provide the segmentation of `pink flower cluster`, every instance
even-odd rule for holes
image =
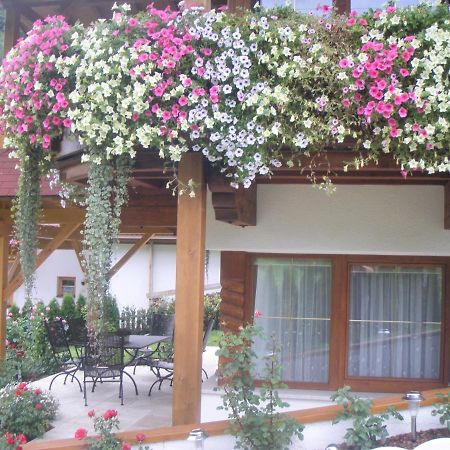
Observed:
[[[204,89],[195,87],[191,78],[187,76],[179,78],[183,73],[180,68],[181,63],[189,56],[194,61],[196,57],[195,48],[190,44],[195,38],[186,30],[174,24],[174,19],[178,17],[180,13],[172,10],[168,7],[163,10],[159,10],[150,5],[147,9],[149,17],[144,23],[139,23],[136,19],[131,26],[128,20],[128,26],[141,27],[145,38],[139,37],[132,45],[138,55],[136,64],[130,71],[131,77],[146,79],[149,72],[147,64],[151,62],[163,77],[152,90],[147,100],[148,108],[144,113],[150,122],[155,122],[155,117],[160,118],[161,124],[159,128],[161,137],[165,135],[170,139],[174,129],[187,119],[188,99],[189,93],[200,98],[208,94]],[[181,84],[184,92],[173,99],[172,95],[168,101],[163,96]],[[211,101],[218,101],[218,91],[210,92]],[[131,118],[136,122],[142,118],[136,111]],[[211,54],[211,49],[202,49],[203,54]]]
[[[61,134],[63,129],[71,126],[71,121],[67,117],[67,111],[69,104],[67,98],[68,80],[58,75],[55,65],[56,58],[66,53],[69,48],[66,38],[69,27],[62,16],[54,16],[45,18],[45,21],[37,20],[25,38],[19,40],[14,50],[4,59],[0,77],[0,132],[18,136],[23,138],[27,147],[40,145],[44,148],[49,148],[52,138]]]
[[[419,113],[424,110],[417,108],[415,94],[408,86],[407,77],[409,76],[408,63],[414,54],[415,50],[411,43],[415,36],[408,36],[403,39],[402,45],[396,43],[388,44],[374,40],[367,42],[360,48],[360,52],[366,55],[365,61],[356,65],[351,58],[340,59],[339,66],[349,71],[352,79],[352,86],[344,87],[344,92],[354,92],[352,98],[346,97],[342,99],[342,103],[345,108],[349,108],[354,105],[359,116],[363,116],[365,123],[371,123],[385,120],[389,128],[390,137],[395,138],[399,136],[400,121],[408,117],[413,110]],[[412,126],[414,132],[427,133],[416,124]]]

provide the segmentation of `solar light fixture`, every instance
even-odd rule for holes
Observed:
[[[338,446],[335,444],[330,444],[324,449],[327,450],[339,450]]]
[[[411,438],[414,443],[416,440],[416,421],[419,410],[420,403],[424,398],[419,391],[409,391],[401,398],[407,401],[411,419]]]
[[[208,437],[207,433],[200,429],[195,429],[190,432],[188,437],[187,440],[193,442],[194,447],[192,447],[196,450],[204,450],[204,440]]]

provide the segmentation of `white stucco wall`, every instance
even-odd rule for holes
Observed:
[[[440,186],[350,186],[338,185],[335,193],[329,196],[310,185],[258,185],[257,226],[243,228],[215,221],[210,197],[207,214],[207,248],[219,250],[243,250],[253,252],[356,254],[437,255],[450,256],[450,230],[444,230],[444,188]]]
[[[120,308],[127,305],[139,308],[148,306],[148,294],[150,290],[150,264],[152,260],[152,273],[153,295],[173,293],[175,289],[175,280],[176,244],[154,244],[152,256],[150,245],[143,246],[111,279],[111,292],[116,296]],[[47,303],[57,294],[57,276],[76,277],[76,295],[85,294],[85,287],[80,283],[85,279],[73,250],[56,250],[39,268],[36,273],[36,279],[33,297]],[[212,251],[209,258],[208,273],[205,277],[205,287],[212,286],[216,288],[220,281],[220,252]],[[119,260],[131,246],[131,244],[119,244],[114,249],[113,263]],[[14,294],[14,301],[19,307],[23,305],[24,299],[24,289],[22,285]]]
[[[175,287],[175,281],[176,273],[175,269],[176,261],[176,245],[172,244],[153,244],[153,264],[154,268],[153,275],[153,293],[173,291]],[[220,282],[220,252],[216,251],[209,251],[209,260],[207,269],[207,273],[205,273],[205,288],[217,286]]]
[[[33,293],[33,298],[41,300],[47,303],[57,294],[57,276],[68,277],[76,277],[76,283],[75,291],[77,297],[80,293],[84,293],[84,288],[81,283],[85,279],[74,251],[61,249],[54,252],[37,270],[35,280],[35,285]],[[13,299],[15,304],[22,307],[24,300],[24,285],[15,291]]]

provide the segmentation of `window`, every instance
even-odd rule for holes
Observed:
[[[441,322],[442,300],[442,269],[438,267],[418,267],[367,265],[352,265],[350,269],[350,283],[348,376],[438,379],[440,374]]]
[[[287,258],[258,258],[255,263],[256,279],[255,307],[262,315],[254,319],[255,323],[262,327],[266,336],[274,336],[279,346],[283,380],[298,382],[327,383],[329,376],[330,305],[331,299],[331,262],[326,260]],[[255,349],[258,354],[264,354],[266,342],[261,340],[255,340]]]
[[[335,389],[345,384],[349,385],[355,390],[372,390],[386,392],[397,392],[410,389],[433,389],[447,384],[450,370],[450,327],[443,318],[450,317],[450,286],[446,281],[450,276],[450,257],[423,257],[340,255],[310,256],[274,255],[260,254],[249,258],[252,270],[247,272],[252,278],[244,285],[252,288],[251,306],[243,312],[247,321],[255,311],[254,323],[262,328],[267,337],[274,336],[278,346],[283,380],[294,387]],[[257,339],[253,345],[258,356],[269,352],[266,341]],[[227,302],[226,291],[222,301]],[[260,366],[255,374],[258,378]]]
[[[62,297],[67,294],[71,295],[75,298],[75,292],[76,278],[74,277],[58,277],[57,280],[57,297]]]

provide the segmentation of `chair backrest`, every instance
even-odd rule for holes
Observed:
[[[173,336],[174,326],[174,314],[165,314],[155,313],[150,316],[151,318],[151,335],[168,336]]]
[[[50,345],[54,354],[57,355],[63,353],[70,353],[69,345],[68,342],[63,322],[60,320],[55,320],[50,322],[44,321],[45,327],[46,327],[47,335]]]
[[[203,344],[203,348],[202,346],[203,352],[207,349],[206,348],[208,341],[210,335],[215,323],[215,318],[209,318],[207,321],[205,327],[204,325]]]
[[[94,344],[92,343],[87,343],[85,350],[85,359],[84,364],[88,369],[93,368],[119,368],[124,366],[124,355],[125,351],[124,342],[124,336],[105,334],[99,336]]]
[[[69,319],[67,322],[68,326],[67,337],[70,343],[74,342],[80,344],[84,344],[87,339],[87,332],[86,323],[85,319],[81,317],[82,318]]]

